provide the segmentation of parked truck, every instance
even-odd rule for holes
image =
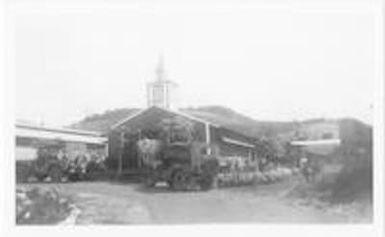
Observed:
[[[187,126],[180,126],[178,123],[178,126],[173,126],[168,128],[162,140],[152,139],[142,139],[138,141],[139,150],[141,151],[141,157],[146,170],[145,179],[146,186],[153,186],[159,182],[165,182],[174,190],[182,191],[183,190],[207,190],[214,186],[219,169],[218,154],[217,150],[215,146],[194,140],[191,132]]]
[[[214,186],[216,176],[218,172],[219,168],[217,157],[213,154],[210,155],[202,154],[202,150],[204,153],[208,147],[204,144],[196,142],[191,142],[189,143],[179,143],[167,144],[154,162],[156,164],[147,164],[146,170],[147,169],[145,182],[149,186],[153,186],[159,182],[165,182],[174,190],[207,190]]]

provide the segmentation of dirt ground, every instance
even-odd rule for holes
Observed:
[[[76,183],[50,184],[24,184],[20,186],[32,186],[55,187],[62,193],[71,197],[81,212],[77,220],[77,224],[178,224],[201,223],[331,223],[368,222],[368,217],[357,218],[340,211],[323,209],[312,206],[298,205],[298,200],[289,199],[285,195],[291,185],[287,183],[281,183],[275,184],[216,189],[205,192],[173,192],[164,187],[148,189],[139,184],[106,182],[78,182]]]

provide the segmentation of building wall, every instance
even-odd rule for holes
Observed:
[[[218,142],[217,145],[218,143],[220,154],[220,156],[228,157],[231,156],[243,157],[248,158],[253,158],[249,156],[253,155],[251,154],[252,150],[248,148],[223,142]]]
[[[299,132],[307,140],[311,140],[330,139],[337,139],[340,137],[339,130],[339,126],[337,122],[331,121],[324,121],[320,122],[311,124],[307,124],[303,125]]]
[[[106,145],[102,144],[90,144],[79,142],[72,142],[56,140],[34,138],[16,137],[15,157],[16,161],[32,160],[37,158],[37,153],[38,149],[42,146],[49,146],[54,145],[59,153],[59,149],[66,154],[68,158],[73,159],[77,157],[78,155],[83,154],[96,155],[100,157],[106,157]]]
[[[110,132],[109,137],[109,157],[112,164],[117,165],[118,160],[122,155],[123,165],[123,169],[132,168],[138,168],[138,154],[136,151],[136,142],[139,137],[144,134],[146,130],[154,130],[159,129],[158,124],[164,119],[174,118],[178,116],[165,110],[153,107],[117,127]],[[255,158],[256,156],[252,148],[231,144],[223,141],[222,137],[224,136],[242,142],[253,144],[253,140],[243,135],[221,127],[219,128],[210,125],[210,142],[219,148],[219,154],[222,156],[235,156],[249,158]],[[206,142],[206,129],[205,124],[197,121],[189,120],[193,125],[194,129],[194,141]],[[127,134],[127,138],[131,136],[131,141],[129,139],[124,142],[124,147],[122,147],[121,140],[122,133]]]
[[[118,159],[121,145],[120,144],[120,135],[118,131],[111,131],[108,136],[108,145],[109,149],[108,150],[108,158],[111,159],[116,160]]]
[[[122,155],[123,169],[134,168],[138,168],[138,153],[136,149],[136,142],[141,138],[148,137],[148,131],[154,131],[159,130],[160,126],[158,125],[165,119],[170,119],[178,117],[178,115],[169,112],[155,107],[153,107],[147,110],[123,124],[109,132],[109,157],[112,167],[117,166],[117,163]],[[194,132],[194,137],[196,141],[205,142],[205,129],[204,124],[189,120],[192,123]],[[121,142],[122,133],[125,133],[125,141],[123,147]]]
[[[33,147],[23,146],[16,146],[15,153],[16,162],[17,161],[26,161],[33,160],[37,158],[37,153],[38,149]]]
[[[253,144],[254,142],[252,139],[240,134],[224,128],[211,128],[211,132],[212,142],[218,145],[221,157],[222,156],[235,156],[251,158],[256,158],[256,155],[253,148],[246,147],[244,146],[236,145],[223,141],[223,137],[227,137],[238,141],[246,143]]]

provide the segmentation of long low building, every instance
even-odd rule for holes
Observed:
[[[255,139],[239,133],[211,120],[211,121],[186,114],[179,111],[153,106],[137,113],[113,125],[109,133],[109,158],[117,162],[121,159],[124,170],[133,170],[140,169],[140,156],[138,150],[137,143],[138,139],[146,137],[151,137],[155,138],[159,136],[158,131],[162,122],[174,119],[179,119],[192,125],[194,136],[194,140],[196,141],[215,146],[218,150],[219,157],[241,157],[251,162],[257,161],[257,155],[255,147]]]
[[[292,140],[291,145],[300,149],[304,152],[321,155],[327,155],[332,153],[335,149],[339,147],[341,143],[341,139],[323,139],[321,140],[309,140],[293,141]]]
[[[105,157],[107,154],[107,138],[103,136],[99,133],[87,131],[62,128],[58,128],[50,127],[19,123],[16,123],[15,128],[16,148],[15,155],[17,161],[35,159],[37,156],[38,149],[43,146],[47,146],[51,145],[56,146],[64,152],[70,157],[76,157],[77,155],[86,153]]]

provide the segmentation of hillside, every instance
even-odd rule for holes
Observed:
[[[295,128],[296,124],[293,122],[259,121],[252,118],[246,116],[226,107],[218,106],[205,106],[203,107],[190,108],[182,109],[182,111],[188,114],[207,120],[211,121],[244,134],[250,136],[254,137],[265,136],[276,136],[277,134],[284,133],[291,131]]]
[[[69,126],[70,128],[86,130],[99,132],[106,133],[112,125],[118,122],[139,111],[141,109],[131,108],[121,108],[123,109],[108,110],[103,113],[99,114],[96,114],[85,117],[84,119]]]
[[[292,131],[296,125],[294,122],[274,122],[258,121],[225,107],[219,106],[203,106],[201,107],[192,107],[181,109],[182,112],[190,115],[196,117],[216,123],[234,130],[243,134],[255,137],[264,136],[271,136]],[[69,126],[72,128],[94,131],[106,133],[112,125],[137,112],[140,109],[132,108],[120,108],[122,109],[109,110],[103,113],[91,115],[86,117],[82,120]]]

